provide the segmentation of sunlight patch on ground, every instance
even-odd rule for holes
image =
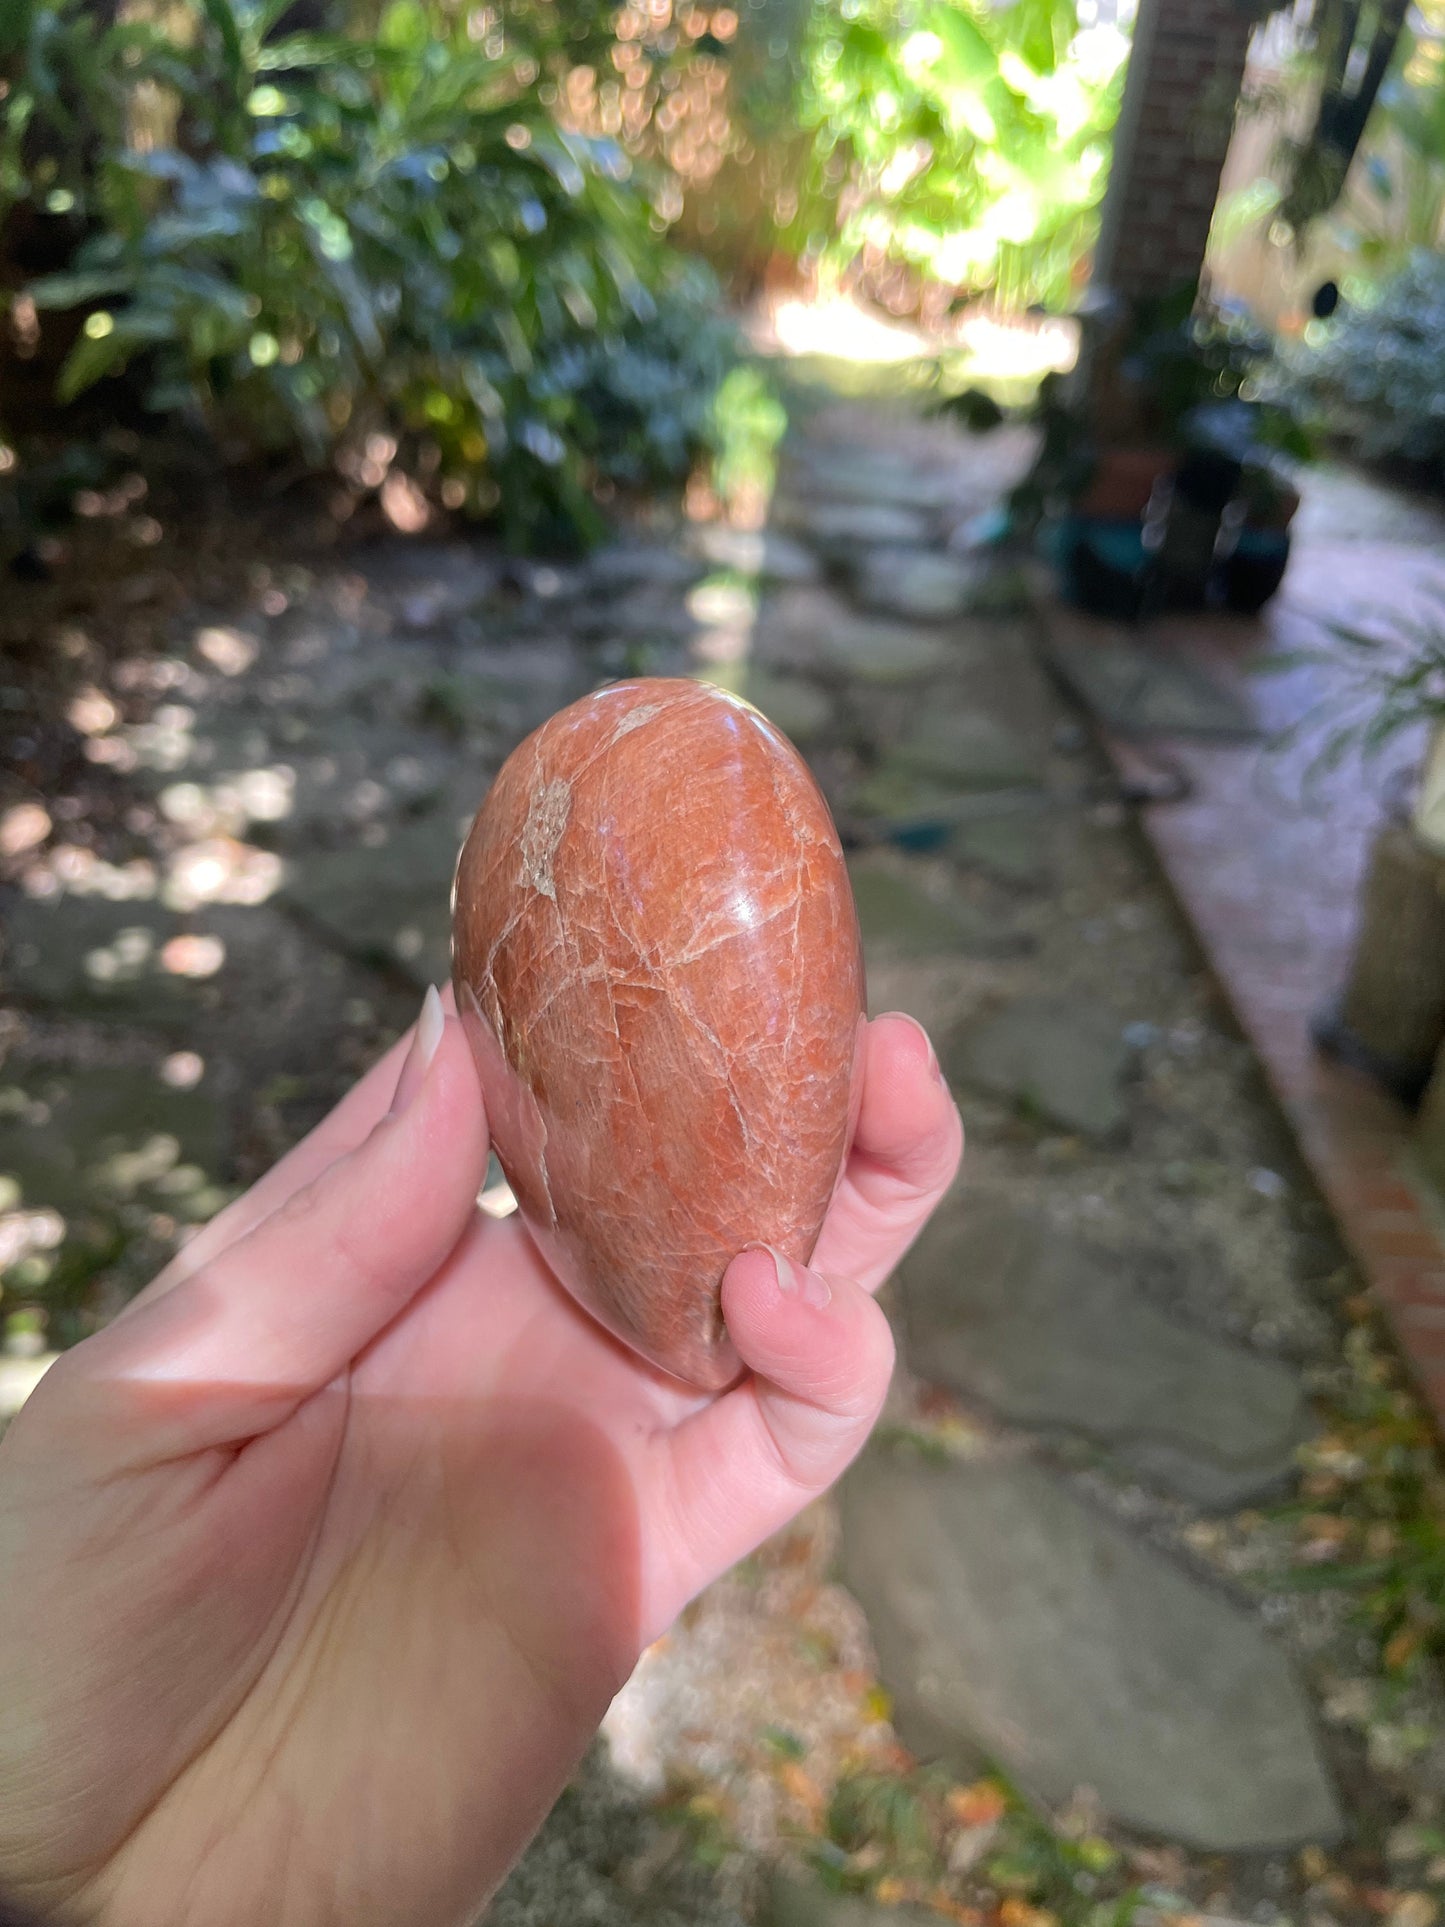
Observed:
[[[756,589],[725,574],[706,579],[690,592],[685,602],[690,616],[699,625],[690,642],[690,652],[695,661],[711,666],[743,664],[751,656],[758,603]]]
[[[1037,379],[1050,372],[1063,372],[1073,367],[1078,355],[1078,324],[1068,317],[1006,318],[980,311],[964,317],[957,330],[956,345],[964,352],[972,376],[1004,380]]]
[[[886,364],[904,363],[933,354],[938,346],[915,327],[877,315],[842,296],[812,300],[791,296],[778,299],[758,317],[751,332],[754,345],[761,351],[798,356],[819,355],[865,363]]]
[[[878,1690],[863,1613],[851,1596],[829,1576],[837,1545],[837,1519],[830,1501],[815,1506],[701,1594],[668,1632],[646,1649],[600,1727],[611,1768],[627,1786],[649,1797],[683,1786],[724,1820],[729,1835],[753,1851],[775,1852],[781,1844],[820,1835],[831,1789],[850,1770],[887,1768],[899,1758],[885,1696]]]
[[[874,311],[844,296],[813,298],[786,296],[773,301],[755,317],[749,331],[752,344],[760,353],[799,357],[811,357],[883,367],[935,360],[943,362],[951,375],[978,382],[1034,383],[1046,373],[1071,369],[1078,356],[1078,327],[1071,318],[1052,316],[1001,316],[980,308],[963,314],[944,331],[934,333]]]
[[[0,815],[0,856],[12,858],[21,856],[43,844],[52,831],[52,820],[44,807],[37,803],[22,803],[12,807]]]

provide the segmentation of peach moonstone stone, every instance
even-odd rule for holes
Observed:
[[[719,1284],[729,1260],[748,1242],[765,1241],[800,1263],[809,1260],[856,1122],[863,973],[858,925],[842,851],[825,802],[801,758],[779,731],[747,703],[697,681],[656,679],[611,685],[556,714],[509,756],[473,824],[460,859],[454,894],[454,970],[458,1000],[482,1079],[495,1148],[531,1232],[562,1282],[606,1327],[659,1367],[705,1390],[724,1387],[740,1370],[720,1313]]]

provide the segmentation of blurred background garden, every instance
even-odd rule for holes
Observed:
[[[110,1318],[189,1234],[308,1130],[448,977],[448,894],[459,838],[504,756],[551,712],[612,677],[692,674],[746,695],[796,741],[823,784],[849,855],[876,1010],[906,1008],[930,1026],[969,1130],[969,1175],[887,1291],[902,1361],[880,1436],[841,1491],[715,1587],[644,1658],[586,1768],[488,1916],[502,1927],[1166,1926],[1191,1921],[1435,1927],[1445,1903],[1445,570],[1445,3],[1433,0],[552,0],[8,0],[0,24],[0,1425],[56,1355]],[[481,1208],[515,1208],[495,1167]]]

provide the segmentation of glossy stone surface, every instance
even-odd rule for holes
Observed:
[[[857,1118],[857,1046],[865,996],[858,926],[842,853],[825,802],[797,752],[757,710],[722,691],[693,681],[653,679],[613,685],[570,706],[525,740],[506,762],[474,823],[457,869],[453,960],[458,998],[482,1078],[495,1147],[532,1233],[566,1285],[609,1329],[663,1369],[708,1390],[728,1384],[739,1368],[719,1314],[719,1285],[728,1261],[748,1242],[768,1242],[803,1263],[810,1257]]]

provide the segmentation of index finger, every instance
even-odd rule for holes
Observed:
[[[228,1205],[191,1238],[150,1285],[131,1302],[138,1305],[179,1284],[255,1228],[342,1157],[358,1148],[389,1109],[414,1030],[410,1026],[307,1135],[241,1196]],[[455,1015],[454,995],[450,984],[440,994],[447,1014]]]

